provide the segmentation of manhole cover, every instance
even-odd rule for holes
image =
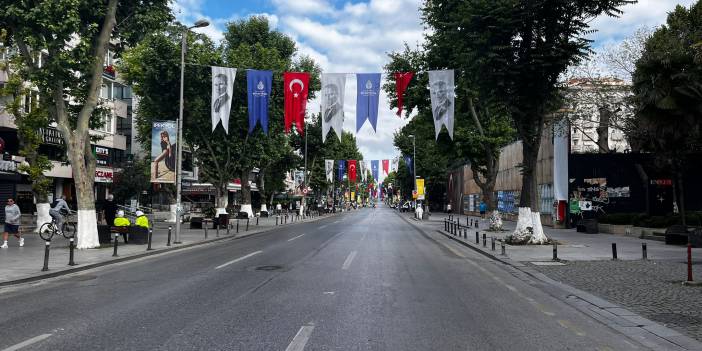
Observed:
[[[282,266],[274,265],[267,265],[265,266],[259,266],[255,268],[255,270],[266,271],[273,271],[282,269]]]

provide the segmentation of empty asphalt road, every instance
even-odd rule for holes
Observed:
[[[177,252],[168,253],[28,285],[0,290],[0,350],[393,350],[641,350],[645,348],[537,288],[528,280],[438,234],[420,232],[390,209],[383,207],[349,212],[310,223],[292,225],[242,239],[213,243]]]

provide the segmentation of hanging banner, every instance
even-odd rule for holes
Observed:
[[[401,117],[403,108],[404,93],[406,90],[414,74],[413,72],[396,72],[394,75],[396,83],[397,104],[398,108],[397,115]]]
[[[259,121],[265,134],[268,135],[268,105],[272,82],[272,71],[251,70],[247,70],[248,107],[249,115],[249,134],[251,134]]]
[[[344,118],[343,106],[344,101],[346,74],[342,73],[329,73],[321,75],[322,96],[321,100],[323,141],[324,143],[330,128],[333,128],[341,142],[342,129]]]
[[[176,139],[177,141],[177,132],[176,121],[154,121],[152,129],[151,150],[151,183],[175,183],[176,160],[177,148]]]
[[[306,111],[306,106],[308,97],[309,73],[303,72],[285,72],[283,76],[284,80],[284,88],[285,110],[284,114],[285,132],[289,133],[293,122],[295,123],[297,131],[302,135],[304,131],[304,119]]]
[[[362,160],[359,160],[359,170],[361,173],[361,178],[362,182],[366,182],[367,175],[365,174],[367,173],[366,169],[367,169],[366,165],[366,161]]]
[[[325,161],[325,166],[326,178],[328,182],[333,182],[334,172],[334,160],[330,160],[328,159],[326,160]]]
[[[348,172],[349,180],[352,182],[356,182],[357,176],[357,161],[355,160],[348,160]]]
[[[376,182],[379,181],[379,161],[377,160],[372,160],[371,163],[371,172],[373,177]]]
[[[417,180],[416,178],[417,197],[418,200],[424,200],[425,198],[425,192],[424,183],[424,179],[420,178],[418,178]]]
[[[375,132],[377,127],[378,110],[381,73],[368,73],[366,74],[357,74],[357,93],[356,116],[357,133],[361,128],[367,119]]]
[[[212,131],[214,131],[220,120],[225,131],[228,135],[228,128],[230,111],[233,93],[233,86],[236,74],[236,68],[211,66],[211,73],[212,80],[211,89],[211,113]]]
[[[387,177],[389,173],[389,160],[385,159],[386,160],[382,160],[382,170],[383,178]]]
[[[404,160],[408,170],[408,173],[413,174],[413,160],[411,156],[404,156]]]
[[[338,178],[341,182],[343,180],[346,168],[345,160],[338,160]]]
[[[394,172],[397,173],[399,168],[399,160],[400,159],[396,158],[392,160],[391,159],[390,168],[390,173]]]
[[[429,86],[431,98],[432,114],[434,119],[436,140],[444,124],[447,128],[450,138],[453,139],[454,113],[454,102],[455,96],[454,92],[455,88],[454,83],[454,70],[440,70],[436,71],[429,71]]]

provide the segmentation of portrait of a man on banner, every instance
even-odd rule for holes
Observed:
[[[435,135],[437,139],[443,125],[445,125],[448,131],[450,138],[453,139],[454,113],[455,88],[454,79],[454,70],[439,70],[437,71],[429,71],[429,85],[433,118],[435,126]]]
[[[154,121],[152,129],[151,152],[151,183],[175,183],[176,160],[177,148],[176,140],[177,136],[176,131],[176,121]]]
[[[233,85],[236,74],[236,69],[232,68],[212,66],[211,68],[212,80],[212,87],[211,100],[212,102],[211,111],[212,131],[214,131],[220,120],[226,133],[228,133],[229,118],[233,91]]]

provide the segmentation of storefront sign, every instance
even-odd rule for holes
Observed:
[[[112,163],[110,159],[110,149],[105,147],[95,146],[94,147],[94,152],[96,159],[96,164],[99,166],[107,167],[111,167]]]
[[[61,132],[54,128],[39,128],[39,132],[42,136],[42,140],[44,144],[60,145],[64,145],[65,142],[62,136]]]
[[[654,179],[650,180],[650,182],[651,185],[665,186],[672,186],[672,180],[670,179]]]
[[[1,162],[0,160],[0,171],[11,172],[16,172],[17,170],[17,164],[13,161],[6,161],[2,160]]]
[[[95,173],[95,182],[106,183],[112,183],[113,181],[113,171],[111,170],[96,170]]]

